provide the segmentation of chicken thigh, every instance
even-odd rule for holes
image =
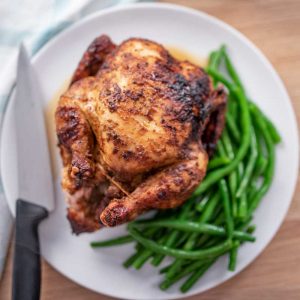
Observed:
[[[91,44],[82,58],[75,72],[68,90],[61,96],[56,112],[56,124],[58,141],[63,163],[63,174],[62,185],[68,196],[68,217],[75,233],[90,232],[105,226],[115,226],[132,220],[141,214],[152,209],[167,209],[181,205],[193,192],[205,175],[209,157],[213,152],[224,125],[224,115],[226,104],[226,94],[222,88],[214,89],[210,79],[203,69],[186,61],[179,61],[172,57],[164,47],[152,41],[132,37],[116,47],[108,37],[103,35],[98,38]]]

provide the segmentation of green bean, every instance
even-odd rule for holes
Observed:
[[[226,50],[224,46],[221,50],[225,60],[225,63],[227,70],[233,81],[244,93],[245,91],[245,90],[237,73],[233,65],[230,60]]]
[[[227,157],[226,154],[224,146],[222,143],[221,139],[219,139],[219,141],[217,143],[217,150],[218,154],[222,157]]]
[[[108,247],[112,246],[121,245],[132,242],[134,241],[132,237],[129,235],[125,235],[127,236],[123,236],[112,239],[107,240],[103,241],[92,242],[91,241],[90,246],[94,248],[101,247]]]
[[[238,247],[233,247],[230,251],[229,262],[228,269],[231,271],[235,271],[237,260]]]
[[[249,186],[247,190],[247,195],[249,199],[252,199],[254,195],[257,191],[258,189],[255,183],[253,182],[255,181],[252,181]]]
[[[188,274],[183,273],[179,273],[177,276],[171,279],[165,279],[165,280],[161,282],[159,286],[162,291],[165,291],[166,290],[175,283],[179,280],[187,275]]]
[[[184,293],[188,291],[204,274],[213,264],[216,260],[212,260],[212,261],[207,263],[207,264],[200,268],[191,275],[183,284],[180,289],[182,293]]]
[[[212,51],[209,55],[208,64],[208,66],[211,66],[214,60],[216,55],[216,51]]]
[[[197,242],[196,247],[205,247],[207,244],[208,240],[213,240],[215,243],[216,239],[217,238],[213,238],[209,235],[204,235],[206,234],[202,235],[201,236]],[[223,225],[224,223],[224,215],[223,210],[219,215],[214,223],[214,225]]]
[[[140,256],[143,249],[143,248],[139,250],[128,258],[123,264],[123,265],[125,268],[129,268],[139,256]]]
[[[210,220],[217,205],[219,201],[220,197],[219,191],[217,191],[207,204],[203,212],[198,220],[199,223],[204,223]],[[182,262],[183,261],[179,259],[175,259],[173,263],[171,268],[168,271],[166,275],[168,279],[169,278],[173,276],[181,266]],[[192,233],[188,239],[183,247],[184,250],[190,250],[194,247],[197,235],[199,235],[196,233]]]
[[[232,214],[233,218],[237,217],[238,211],[238,205],[236,197],[236,191],[235,191],[231,189],[231,202]],[[237,170],[236,168],[237,185],[240,183],[242,174],[243,174],[243,162],[241,161],[238,165]]]
[[[263,183],[251,200],[250,206],[248,214],[252,214],[259,204],[261,199],[266,193],[268,191],[273,179],[275,162],[275,153],[273,141],[271,137],[266,124],[265,119],[260,111],[255,106],[251,104],[249,106],[252,114],[253,114],[255,122],[254,123],[260,130],[265,140],[268,153],[268,164],[265,171],[264,175],[264,179]]]
[[[231,249],[229,253],[229,262],[228,269],[230,270],[234,270],[236,265],[236,259],[237,255],[238,247],[235,247]],[[241,179],[243,172],[244,167],[242,162],[240,162],[238,166],[238,173],[239,181],[241,181]],[[236,217],[237,215],[237,210],[232,210],[233,212],[233,217]],[[235,195],[233,195],[232,198],[235,199],[236,199]],[[236,205],[235,201],[234,202]],[[234,221],[233,222],[234,224]]]
[[[245,228],[247,228],[251,222],[252,222],[253,218],[252,216],[248,216],[247,218],[237,224],[236,229],[240,231],[245,230]]]
[[[185,232],[204,233],[217,236],[226,236],[226,232],[223,227],[218,226],[206,223],[200,223],[188,221],[175,220],[171,220],[165,219],[167,220],[159,220],[141,221],[133,223],[134,226],[143,226],[144,228],[151,227],[163,227],[180,230]],[[233,237],[239,240],[245,241],[249,241],[254,242],[255,238],[241,231],[233,231],[232,234]]]
[[[227,112],[226,115],[226,125],[228,128],[235,142],[238,143],[240,142],[240,134],[239,130],[236,125],[233,116],[229,113],[231,112]]]
[[[166,237],[165,245],[169,247],[172,247],[178,238],[179,232],[177,231],[173,231],[170,235]],[[191,200],[185,204],[178,218],[180,219],[178,220],[184,220],[186,217],[191,207],[193,202]],[[151,265],[157,266],[162,262],[165,256],[161,254],[155,254],[151,263],[153,264]]]
[[[215,51],[209,56],[208,67],[209,68],[217,69],[220,63],[222,56],[221,50],[216,50],[218,51]],[[213,79],[213,84],[216,88],[217,82],[217,81]]]
[[[197,221],[200,223],[205,223],[209,221],[211,219],[214,212],[219,202],[220,196],[220,195],[219,191],[217,191],[207,204],[203,212],[200,216]],[[189,238],[186,243],[184,247],[184,249],[189,250],[193,248],[195,244],[196,236],[197,238],[197,233],[193,233]]]
[[[218,67],[220,63],[222,56],[222,46],[221,49],[214,52],[210,57],[209,63],[208,66],[209,68],[218,69]]]
[[[225,62],[228,72],[233,80],[234,83],[244,92],[245,90],[237,73],[233,65],[230,60],[225,48],[226,47],[222,47],[220,50],[225,60]],[[273,123],[264,115],[263,116],[267,124],[267,126],[270,132],[270,134],[274,143],[276,144],[280,142],[281,141],[281,137]],[[259,109],[255,104],[255,106],[259,111]]]
[[[246,166],[244,175],[242,179],[238,189],[236,193],[236,197],[239,198],[240,198],[245,191],[251,178],[256,162],[258,154],[257,149],[257,143],[255,134],[253,128],[251,128],[251,134],[250,155],[249,160]]]
[[[207,249],[197,250],[190,250],[190,251],[178,249],[171,248],[163,245],[158,244],[158,243],[143,236],[140,231],[135,228],[133,224],[129,224],[128,228],[129,232],[133,237],[136,240],[140,243],[146,248],[154,252],[159,253],[181,259],[188,259],[193,260],[208,259],[216,257],[221,255],[227,252],[232,246],[232,240],[226,240],[225,242],[221,243],[216,246]]]
[[[281,137],[275,126],[272,122],[260,109],[254,102],[249,100],[250,105],[255,108],[264,120],[266,123],[267,128],[269,132],[273,142],[276,144],[277,144],[281,141]]]
[[[148,260],[150,258],[154,255],[156,254],[146,248],[145,247],[143,251],[141,254],[136,260],[133,264],[132,266],[136,268],[136,269],[140,269]],[[158,243],[160,244],[163,243],[167,235],[166,232],[167,231],[163,228],[156,228],[156,230],[154,233],[154,235],[148,237],[149,239],[156,240],[158,239]],[[173,219],[172,217],[170,220]],[[146,237],[148,236],[146,235],[145,235]],[[147,230],[146,228],[145,231]]]
[[[200,201],[196,206],[197,207],[195,207],[198,212],[203,212],[204,209],[210,199],[211,193],[207,193]]]
[[[224,224],[224,210],[223,212],[222,207],[219,208],[221,208],[221,212],[213,219],[211,219],[211,222],[213,222],[213,225],[219,226],[223,226]],[[201,236],[197,242],[196,247],[201,247],[205,246],[205,242],[206,243],[208,239],[212,239],[211,236],[207,235],[201,235]]]
[[[222,179],[219,184],[219,189],[220,187],[222,197],[224,210],[226,223],[227,233],[228,239],[231,239],[233,236],[234,225],[233,222],[231,215],[231,211],[229,199],[229,193],[226,182],[224,179]]]
[[[190,233],[188,232],[186,232],[182,234],[176,242],[175,247],[177,248],[181,248],[185,242],[186,242],[190,235]]]
[[[202,248],[206,246],[208,240],[213,240],[215,243],[216,239],[217,238],[214,238],[207,234],[205,234],[201,235],[201,236],[197,242],[195,249],[196,248]]]
[[[232,203],[232,210],[235,215],[237,210],[236,202],[236,198],[235,196],[238,182],[237,181],[237,172],[234,170],[229,174],[228,179],[229,187],[231,195]],[[233,147],[230,140],[227,129],[225,128],[222,135],[222,140],[227,154],[230,159],[233,160],[235,155],[234,152]]]
[[[161,274],[167,273],[168,271],[172,266],[172,264],[170,264],[162,268],[159,272]],[[185,260],[185,265],[184,263],[182,267],[184,268],[188,265],[192,263],[193,264],[199,264],[200,262],[200,261],[198,262],[192,261],[192,262],[188,260]],[[203,261],[201,261],[202,262],[203,264]]]
[[[234,153],[228,133],[227,128],[225,127],[222,134],[221,140],[224,146],[226,153],[227,157],[231,160],[235,159],[234,158]]]
[[[232,117],[235,122],[238,118],[238,105],[235,99],[232,94],[229,94],[228,97],[228,109],[229,113]],[[240,139],[239,142],[240,144]],[[227,125],[228,127],[228,124]],[[240,133],[239,134],[240,136]]]
[[[142,246],[138,251],[138,254],[135,258],[135,260],[131,261],[131,266],[137,269],[140,269],[144,264],[150,258],[152,253],[149,250]]]
[[[217,157],[210,160],[208,166],[208,170],[214,169],[227,164],[230,163],[230,159],[229,158],[225,156],[226,157]]]
[[[223,224],[224,222],[224,214],[222,210],[217,217],[216,217],[214,221],[214,225],[216,225],[218,226]],[[199,247],[203,247],[203,246],[208,239],[211,238],[209,235],[201,235],[201,236],[197,242],[196,246]],[[206,221],[209,221],[209,219],[206,219]],[[211,221],[214,219],[210,218]],[[202,222],[203,224],[203,221]]]
[[[232,205],[231,206],[233,219],[234,218],[237,216],[238,212],[238,207],[235,195],[231,196],[231,203]]]
[[[248,227],[246,231],[246,232],[250,234],[254,233],[254,232],[256,229],[256,225],[252,225]]]
[[[258,156],[256,162],[255,167],[252,178],[252,181],[254,181],[263,174],[265,169],[267,165],[267,160],[265,156],[265,143],[260,131],[254,125],[254,132],[256,137],[257,143],[257,148]]]
[[[259,156],[257,159],[257,161],[254,172],[253,176],[254,178],[255,179],[261,175],[262,174],[263,174],[266,168],[268,163],[266,158],[263,156]]]
[[[232,83],[228,80],[217,70],[212,68],[208,68],[207,71],[210,76],[215,79],[223,84],[224,84],[231,94],[232,94],[236,97],[239,97],[236,92],[239,91],[244,95],[244,93],[239,87]]]
[[[225,216],[223,208],[222,210],[217,217],[213,220],[212,221],[214,225],[219,226],[223,225],[225,222]]]
[[[160,286],[161,290],[165,290],[182,278],[194,271],[197,271],[186,281],[187,282],[182,285],[181,290],[184,293],[188,291],[198,280],[209,268],[212,264],[213,265],[216,260],[216,259],[212,260],[212,261],[204,263],[200,261],[192,264],[185,269],[174,277],[175,278],[167,279],[160,284]],[[197,274],[196,277],[194,274]]]
[[[141,245],[142,244],[136,243],[134,247],[137,252],[139,250],[144,247]]]
[[[223,81],[226,81],[230,88],[237,96],[237,98],[241,107],[241,112],[242,136],[240,148],[239,148],[233,161],[229,164],[224,167],[211,172],[206,177],[193,194],[196,196],[198,196],[209,188],[214,184],[234,170],[242,159],[244,158],[247,153],[248,149],[250,145],[250,124],[251,124],[248,106],[247,100],[244,94],[238,89],[234,87],[224,79],[222,75],[215,75],[220,73],[213,72],[213,76],[214,74],[219,80],[221,77]]]
[[[152,255],[153,254],[151,250],[145,249],[145,251],[141,253],[142,254],[138,256],[136,260],[132,263],[132,265],[135,269],[139,270]]]
[[[217,205],[213,213],[211,219],[210,217],[210,221],[205,222],[208,223],[209,223],[209,222],[214,224],[215,225],[216,225],[214,220],[220,215],[221,212],[222,214],[223,208],[221,201],[220,200],[220,205]]]
[[[208,248],[213,246],[221,242],[222,241],[224,241],[223,237],[216,237],[218,236],[214,237],[207,238],[205,242],[202,243],[204,244],[200,247],[203,248]],[[206,235],[205,237],[207,237]]]
[[[165,290],[169,288],[170,286],[174,284],[182,278],[194,271],[207,264],[206,262],[200,261],[196,261],[198,262],[193,262],[188,265],[187,267],[183,267],[178,274],[177,274],[173,277],[169,279],[168,278],[163,281],[160,285],[161,290]]]
[[[264,149],[265,147],[264,140],[261,134],[261,133],[256,126],[253,125],[253,116],[250,110],[250,114],[252,119],[252,126],[254,130],[254,133],[256,137],[257,143],[257,150],[259,158],[260,156],[264,157],[265,153]]]
[[[149,258],[153,256],[154,253],[150,250],[149,249],[145,249],[137,259],[133,262],[132,266],[138,270],[139,269],[146,263]],[[158,241],[159,244],[163,244],[165,240],[167,235],[165,234],[161,236]],[[157,262],[156,262],[156,263],[160,264]]]
[[[208,263],[198,270],[193,273],[185,282],[180,288],[181,292],[184,293],[188,291],[202,276],[209,268],[211,265],[212,264]]]
[[[280,142],[281,142],[281,137],[273,123],[267,118],[265,118],[265,120],[267,124],[267,126],[269,130],[269,132],[274,143],[277,144]]]
[[[198,219],[199,224],[200,223],[204,223],[208,222],[211,218],[213,213],[219,202],[220,198],[220,194],[218,190],[216,190],[216,191],[212,197],[210,198],[205,207],[203,212]]]
[[[230,160],[233,160],[235,155],[234,156],[234,151],[230,140],[228,132],[226,126],[223,131],[221,139],[225,149],[227,155]]]
[[[248,208],[247,197],[246,193],[244,193],[240,196],[239,200],[240,199],[239,203],[238,214],[239,219],[244,220],[246,217],[247,219],[247,210]]]
[[[160,269],[159,273],[161,274],[165,273],[170,269],[171,265],[172,264],[168,265],[164,267],[161,269]]]
[[[128,268],[128,267],[132,266],[136,267],[137,266],[140,268],[147,260],[148,259],[145,259],[150,257],[148,249],[145,249],[141,244],[137,243],[136,248],[137,252],[135,253],[137,254],[130,257],[124,262],[124,266]],[[164,229],[158,228],[148,228],[144,230],[144,235],[149,238],[155,239],[155,237],[159,234],[160,237],[161,235],[161,231]],[[167,214],[163,213],[157,213],[153,218],[167,216]]]
[[[238,182],[238,172],[234,172],[234,180],[230,180],[230,176],[229,179],[229,187],[231,195],[231,202],[232,216],[235,217],[237,216],[238,207],[237,206],[236,196],[235,195]]]
[[[240,162],[237,168],[238,174],[238,179],[239,183],[241,182],[243,177],[244,171],[244,163],[242,162]]]

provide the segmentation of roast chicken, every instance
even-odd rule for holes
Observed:
[[[133,220],[138,216],[152,209],[167,209],[179,206],[190,196],[205,176],[209,158],[212,154],[224,126],[224,114],[226,106],[226,93],[222,87],[214,88],[211,80],[202,68],[187,61],[178,61],[161,45],[149,40],[138,38],[131,38],[116,46],[107,36],[103,35],[95,39],[84,54],[74,74],[68,89],[60,98],[55,116],[58,141],[63,163],[62,187],[67,193],[67,215],[74,233],[91,232],[105,226],[115,226]]]

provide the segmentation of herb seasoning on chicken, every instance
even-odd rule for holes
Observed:
[[[205,175],[209,157],[213,152],[223,128],[226,103],[226,94],[222,88],[214,89],[210,79],[203,69],[186,61],[179,61],[173,58],[163,46],[145,39],[132,38],[116,46],[104,35],[96,39],[89,47],[78,65],[69,88],[61,97],[56,112],[56,120],[57,134],[63,162],[63,176],[62,185],[68,196],[68,218],[75,233],[95,231],[103,226],[115,226],[132,220],[148,210],[173,208],[182,204],[193,192]]]

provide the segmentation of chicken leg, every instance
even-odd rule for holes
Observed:
[[[191,194],[205,175],[208,159],[206,152],[200,147],[195,145],[198,149],[191,152],[187,160],[179,162],[149,177],[146,181],[142,183],[129,195],[121,199],[115,199],[111,201],[101,214],[100,217],[101,222],[106,226],[115,226],[133,220],[139,215],[151,209],[164,209],[177,207],[183,203]]]

